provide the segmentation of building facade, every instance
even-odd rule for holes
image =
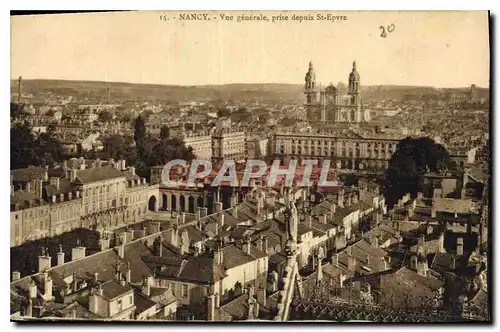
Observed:
[[[394,135],[360,134],[353,131],[333,132],[320,131],[315,133],[293,132],[279,132],[275,134],[272,146],[272,153],[276,155],[289,156],[301,159],[329,159],[333,161],[331,165],[332,168],[356,170],[381,170],[387,168],[389,160],[396,149],[398,143],[402,137]]]

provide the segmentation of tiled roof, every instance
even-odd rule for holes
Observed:
[[[156,306],[156,303],[150,300],[143,295],[137,292],[134,292],[134,304],[136,307],[135,314],[139,314],[151,308]]]
[[[248,312],[249,308],[248,303],[248,293],[245,293],[228,303],[220,307],[220,309],[226,312],[231,316],[233,320],[244,320],[248,319]],[[258,317],[265,317],[269,316],[270,312],[268,308],[263,306],[262,304],[259,304],[259,312]]]
[[[46,180],[46,176],[47,170],[43,167],[26,167],[28,168],[24,168],[11,170],[11,174],[13,177],[13,181],[16,181],[27,182],[31,180]]]
[[[106,166],[104,167],[97,167],[78,171],[75,183],[85,184],[94,182],[101,181],[118,178],[125,177],[125,175],[112,166]]]
[[[100,285],[100,289],[102,289],[102,295],[106,298],[110,300],[114,299],[117,297],[133,291],[133,287],[128,284],[123,285],[119,282],[113,279],[112,279],[105,282]]]
[[[43,200],[39,197],[38,196],[26,191],[22,190],[16,190],[11,197],[11,204],[19,204],[19,209],[24,209],[29,207],[29,202],[31,201],[32,202],[32,206],[39,206],[43,204],[44,204]]]
[[[68,179],[60,179],[59,182],[59,189],[54,185],[46,185],[45,188],[47,195],[49,198],[53,195],[68,194],[68,193],[73,191],[74,187],[70,182]]]
[[[437,212],[458,213],[469,213],[477,210],[476,205],[473,201],[469,199],[465,200],[465,199],[441,198],[434,198],[433,202],[434,208],[435,206]]]

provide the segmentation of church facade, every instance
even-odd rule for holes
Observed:
[[[360,76],[356,68],[356,62],[353,62],[352,72],[349,75],[347,92],[338,90],[331,82],[325,89],[318,87],[316,83],[316,76],[312,62],[310,62],[308,70],[305,77],[305,85],[304,90],[307,121],[327,123],[360,123],[365,121],[364,110],[362,103],[360,89]]]

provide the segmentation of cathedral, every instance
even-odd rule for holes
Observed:
[[[360,76],[356,68],[356,62],[353,62],[353,67],[349,77],[349,81],[347,93],[338,90],[332,83],[323,89],[316,86],[316,77],[312,62],[310,62],[308,71],[305,77],[305,86],[304,93],[306,97],[306,104],[307,120],[310,121],[326,123],[360,123],[365,121],[364,108],[362,105],[360,91]]]

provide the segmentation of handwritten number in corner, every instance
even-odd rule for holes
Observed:
[[[388,25],[387,28],[382,25],[379,26],[379,29],[383,30],[382,31],[380,36],[383,38],[386,38],[388,34],[388,33],[392,33],[395,29],[395,25],[392,23]]]
[[[386,38],[387,36],[387,32],[386,34],[385,27],[381,25],[378,27],[383,30],[382,31],[382,32],[380,36],[383,38]]]

